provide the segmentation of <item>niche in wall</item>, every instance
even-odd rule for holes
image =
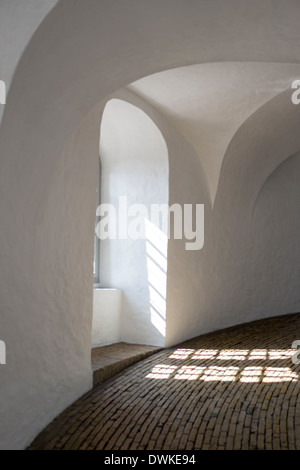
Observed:
[[[109,238],[100,240],[100,287],[116,289],[122,291],[122,304],[119,317],[115,311],[111,317],[109,328],[116,341],[120,340],[124,342],[154,345],[164,345],[166,322],[167,249],[167,228],[158,220],[154,223],[151,217],[151,205],[168,204],[168,152],[166,143],[159,129],[150,117],[141,109],[120,99],[112,99],[107,104],[104,111],[101,126],[100,146],[101,166],[101,205],[108,204],[114,208],[117,216],[116,239]],[[120,231],[120,219],[127,218],[128,228],[130,232],[130,224],[136,222],[142,206],[147,212],[140,220],[141,230],[146,235],[140,239],[133,239]],[[94,322],[101,326],[101,316],[104,316],[103,324],[108,322],[106,308],[94,308],[94,313],[98,318]]]

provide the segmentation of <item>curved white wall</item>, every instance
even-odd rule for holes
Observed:
[[[27,0],[26,2],[18,0],[2,0],[0,6],[0,74],[1,80],[5,81],[8,93],[18,62],[25,48],[28,44],[33,34],[50,11],[58,2],[58,0],[45,0],[38,2],[34,0]],[[0,105],[0,123],[3,115],[4,108]]]
[[[300,307],[297,283],[299,286],[298,257],[290,257],[290,246],[294,247],[296,253],[299,248],[299,239],[295,235],[295,212],[298,206],[297,199],[291,200],[291,207],[286,211],[283,222],[283,209],[286,205],[286,198],[289,197],[279,185],[273,195],[263,202],[263,195],[267,183],[277,172],[288,171],[291,185],[290,194],[298,191],[291,166],[284,166],[285,160],[298,152],[300,145],[299,127],[300,123],[300,109],[292,104],[290,90],[271,100],[249,118],[238,130],[227,150],[223,163],[220,182],[213,212],[213,229],[206,248],[209,255],[206,261],[217,268],[217,274],[208,299],[210,312],[214,312],[213,321],[216,327],[230,325],[260,318],[299,311]],[[292,280],[290,275],[292,264],[294,275]],[[278,258],[275,262],[275,253],[278,248]],[[268,222],[272,213],[272,225]],[[212,327],[213,322],[209,322],[208,329]],[[264,249],[260,246],[264,240]],[[282,245],[279,249],[278,239]],[[278,210],[278,218],[274,217]],[[206,318],[211,318],[211,313]],[[278,297],[280,291],[280,301]]]
[[[256,267],[254,274],[259,282],[253,292],[252,301],[254,305],[261,305],[261,315],[270,314],[268,315],[290,312],[299,312],[300,308],[299,282],[300,276],[300,243],[299,239],[300,223],[299,211],[300,191],[299,179],[300,171],[300,151],[288,158],[273,171],[263,186],[256,204],[253,223],[254,227],[254,252],[253,257]]]
[[[99,124],[101,117],[101,107],[97,106],[86,116],[65,147],[59,162],[53,162],[51,155],[44,162],[44,175],[41,167],[28,169],[28,162],[25,157],[12,177],[16,184],[14,197],[18,201],[18,208],[12,209],[10,199],[2,201],[2,216],[6,218],[6,233],[1,230],[1,259],[5,266],[1,276],[1,335],[7,344],[7,364],[1,368],[0,402],[1,425],[0,448],[18,448],[29,442],[40,429],[68,405],[92,386],[91,359],[91,336],[93,279],[91,262],[93,255],[93,230],[96,207],[95,193],[85,191],[87,187],[96,187],[99,141]],[[32,188],[26,188],[27,178],[32,178]],[[18,240],[24,247],[18,251]],[[13,273],[15,269],[19,272],[15,279]],[[87,251],[82,248],[88,242]]]
[[[1,261],[0,284],[1,334],[7,345],[7,365],[1,367],[0,441],[2,448],[22,448],[61,409],[91,386],[90,358],[92,311],[92,247],[95,201],[94,195],[101,107],[87,115],[96,104],[118,89],[144,76],[174,67],[197,63],[231,61],[300,63],[300,10],[297,1],[225,0],[198,1],[170,0],[132,0],[128,2],[89,0],[82,2],[43,2],[41,10],[34,2],[19,2],[17,11],[9,6],[12,2],[1,2],[1,16],[6,22],[5,39],[16,37],[12,50],[1,48],[0,64],[7,64],[8,97],[0,128],[0,233]],[[279,212],[297,195],[291,167],[298,169],[297,163],[281,167],[278,179],[272,176],[262,191],[262,186],[278,165],[300,149],[298,108],[286,109],[288,101],[274,101],[246,123],[234,137],[223,159],[213,214],[206,203],[206,238],[204,251],[193,255],[184,251],[179,242],[169,242],[169,274],[166,342],[170,344],[203,331],[263,316],[290,312],[299,308],[297,282],[298,242],[293,229],[288,237],[274,218],[264,218],[264,211],[274,214],[274,200],[268,194],[281,184],[286,188],[287,173],[293,182],[291,193],[286,195]],[[170,130],[170,140],[164,135],[168,147],[170,164],[169,202],[208,202],[207,186],[199,163],[197,167],[194,150]],[[281,251],[276,266],[269,269],[274,252],[267,250],[263,260],[256,255],[264,249],[259,243],[252,244],[252,227],[262,232],[261,244],[273,243],[270,228],[276,226],[283,238],[296,253],[291,271],[291,248]],[[269,300],[279,279],[282,284],[282,297]],[[258,291],[261,271],[268,289],[264,292]],[[295,220],[293,210],[287,217],[286,227]],[[200,183],[190,182],[191,175],[199,175]],[[172,150],[173,138],[181,156]],[[287,283],[290,275],[295,276],[293,283]]]

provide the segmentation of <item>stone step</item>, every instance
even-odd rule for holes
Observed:
[[[137,362],[153,354],[162,350],[164,348],[148,345],[143,345],[120,342],[110,345],[93,348],[91,353],[93,376],[93,387],[94,387],[117,374],[124,369]]]

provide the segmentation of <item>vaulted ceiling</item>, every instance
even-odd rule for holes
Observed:
[[[296,64],[233,62],[214,63],[200,64],[168,70],[147,77],[133,83],[128,88],[146,100],[158,110],[178,129],[193,146],[202,164],[207,177],[212,205],[216,195],[222,163],[229,144],[237,131],[247,119],[267,102],[289,88],[292,94],[291,85],[295,79],[300,76],[300,66]]]

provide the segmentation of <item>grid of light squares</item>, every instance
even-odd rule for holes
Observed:
[[[272,364],[268,365],[257,365],[257,361],[289,360],[295,353],[295,349],[255,349],[251,350],[245,349],[224,349],[220,350],[214,349],[191,349],[179,348],[171,354],[170,359],[177,360],[174,362],[190,359],[194,360],[192,364],[182,366],[161,364],[156,365],[147,376],[147,378],[160,379],[168,379],[172,377],[177,380],[185,380],[192,381],[199,380],[209,382],[213,381],[224,382],[235,382],[239,381],[243,383],[260,382],[265,383],[298,381],[299,375],[289,367],[273,367]],[[226,361],[233,361],[249,361],[249,367],[242,362],[242,367],[235,365],[226,365]],[[251,365],[251,361],[256,361],[255,365]],[[208,366],[207,362],[213,364]]]

